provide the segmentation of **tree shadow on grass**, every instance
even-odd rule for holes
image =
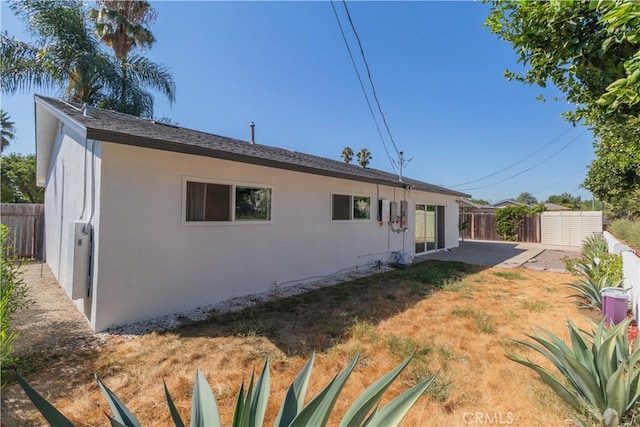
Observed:
[[[463,281],[467,275],[479,272],[487,267],[471,265],[458,262],[427,261],[406,269],[387,272],[285,298],[280,298],[234,313],[211,313],[210,319],[169,331],[182,337],[263,336],[272,342],[285,353],[308,356],[314,351],[324,351],[346,338],[348,329],[355,319],[377,324],[408,309],[420,301],[432,295],[434,291]]]

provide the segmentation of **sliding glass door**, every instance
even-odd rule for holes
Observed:
[[[417,254],[430,251],[444,247],[444,206],[429,205],[423,204],[415,204],[415,253]]]

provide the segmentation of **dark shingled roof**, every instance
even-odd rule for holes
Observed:
[[[72,104],[48,97],[36,95],[37,99],[53,107],[87,129],[87,138],[108,142],[203,156],[313,174],[399,187],[408,186],[417,190],[464,197],[470,197],[466,194],[438,186],[404,177],[400,183],[397,175],[375,169],[365,168],[338,161],[281,148],[263,145],[174,126],[157,123],[146,119],[94,107],[90,107],[88,117],[84,117],[79,104]]]

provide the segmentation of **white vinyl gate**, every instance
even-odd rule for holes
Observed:
[[[603,215],[601,211],[561,211],[557,212],[543,212],[541,215],[541,243],[550,245],[569,246],[580,246],[584,238],[594,233],[602,233],[603,229],[602,225]]]

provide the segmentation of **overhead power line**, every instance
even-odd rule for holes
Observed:
[[[368,78],[371,85],[373,96],[376,101],[378,109],[382,118],[388,134],[395,150],[397,155],[399,155],[399,151],[396,145],[392,135],[387,121],[378,98],[368,62],[366,58],[362,44],[348,9],[346,0],[343,0],[343,5],[353,32],[356,38],[365,67],[367,71]]]
[[[375,114],[372,107],[366,90],[351,51],[338,15],[334,4],[333,0],[330,1],[330,2],[339,27],[344,42],[346,47],[353,66],[368,106],[370,112],[374,121],[377,131],[384,148],[386,154],[391,164],[392,170],[397,173],[394,161],[389,153]]]
[[[551,159],[564,150],[568,147],[585,133],[586,133],[588,129],[586,129],[566,144],[552,154],[541,161],[526,169],[497,182],[483,186],[478,187],[468,188],[461,189],[461,191],[467,191],[481,189],[490,187],[501,183],[523,174],[529,171]]]
[[[559,181],[552,184],[542,189],[541,189],[531,193],[534,194],[538,194],[544,191],[554,187],[560,184],[564,183],[569,179],[582,172],[588,167],[585,166],[580,169],[572,174]]]
[[[454,188],[478,182],[496,175],[518,164],[534,155],[564,136],[567,132],[573,128],[573,126],[571,126],[554,138],[548,142],[544,144],[537,149],[514,162],[502,168],[497,171],[474,180],[451,186],[451,188]]]

